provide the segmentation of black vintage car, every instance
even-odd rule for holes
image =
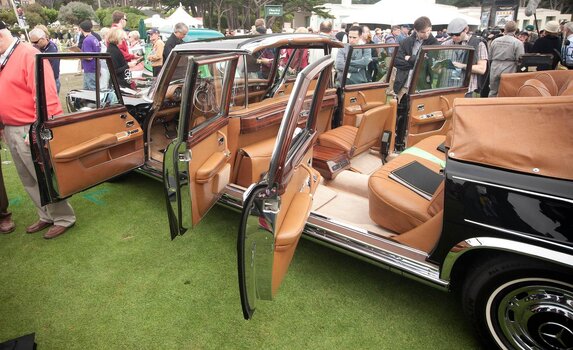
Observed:
[[[469,77],[464,70],[451,69],[446,61],[458,56],[466,63],[471,62],[472,49],[456,47],[422,47],[412,76],[405,151],[394,153],[397,101],[387,93],[396,45],[346,47],[318,35],[277,35],[186,44],[175,49],[150,93],[138,103],[126,108],[117,89],[108,104],[96,90],[95,109],[71,112],[62,116],[49,116],[45,113],[42,78],[38,83],[39,118],[32,131],[44,202],[68,196],[134,168],[162,176],[172,238],[194,228],[215,202],[242,212],[237,248],[239,285],[244,318],[252,318],[258,299],[272,299],[279,289],[301,235],[387,269],[446,291],[460,292],[463,309],[488,347],[523,349],[567,349],[573,347],[573,162],[573,141],[570,135],[573,125],[573,74],[569,71],[504,75],[497,99],[462,99],[468,88]],[[346,84],[347,77],[358,69],[351,50],[370,50],[378,71],[355,85]],[[328,54],[334,48],[333,56],[346,58],[341,68]]]

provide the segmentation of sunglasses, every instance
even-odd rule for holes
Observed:
[[[41,38],[36,41],[30,41],[31,44],[35,45],[39,43],[43,38]]]
[[[460,33],[448,33],[449,36],[459,36],[462,34]]]

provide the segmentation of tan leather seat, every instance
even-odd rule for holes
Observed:
[[[345,125],[322,133],[318,138],[318,143],[322,146],[333,148],[345,151],[350,158],[369,149],[370,147],[378,145],[381,136],[384,130],[394,131],[395,127],[396,102],[391,100],[389,104],[373,108],[365,112],[360,123],[359,127]]]
[[[445,142],[447,136],[443,135],[434,135],[423,139],[411,147],[418,148],[444,161],[445,161],[446,157],[445,153],[437,149],[441,144]]]
[[[543,97],[552,96],[549,90],[545,84],[539,80],[535,79],[529,79],[518,89],[517,94],[518,97],[537,97],[541,96]]]
[[[546,89],[547,89],[551,96],[555,96],[558,95],[559,90],[557,85],[553,77],[549,74],[544,72],[545,73],[540,73],[534,77],[536,79],[543,83]]]
[[[262,174],[269,169],[270,162],[276,139],[274,138],[264,140],[260,141],[244,147],[239,150],[237,161],[237,165],[238,169],[235,183],[241,186],[246,187],[259,180]]]
[[[437,173],[439,173],[441,166],[435,162],[409,154],[402,154],[386,164],[370,176],[368,183],[369,197],[369,215],[372,220],[379,225],[400,234],[408,231],[427,221],[438,213],[443,207],[443,183],[438,188],[431,201],[427,200],[398,182],[389,178],[390,172],[407,164],[415,160]]]

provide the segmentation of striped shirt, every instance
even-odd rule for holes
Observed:
[[[473,54],[477,56],[477,63],[481,60],[488,60],[488,54],[487,49],[484,43],[480,42],[478,46],[478,50]],[[468,92],[472,92],[478,88],[478,74],[472,73],[470,79],[469,87],[468,88]],[[458,45],[451,38],[441,43],[441,45]],[[468,36],[468,40],[465,40],[460,43],[463,46],[467,46],[469,40],[472,36]],[[462,62],[465,63],[467,62]]]

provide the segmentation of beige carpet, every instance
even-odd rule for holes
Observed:
[[[333,189],[338,191],[342,191],[352,193],[362,197],[368,198],[368,180],[369,176],[359,173],[353,171],[345,170],[338,174],[338,176],[333,180],[325,181],[325,185]]]
[[[337,192],[321,184],[320,184],[316,190],[313,199],[312,211],[316,211],[317,210],[326,204],[337,196]]]
[[[362,174],[370,175],[380,167],[383,166],[378,154],[371,154],[370,152],[366,151],[351,159],[351,169]]]

